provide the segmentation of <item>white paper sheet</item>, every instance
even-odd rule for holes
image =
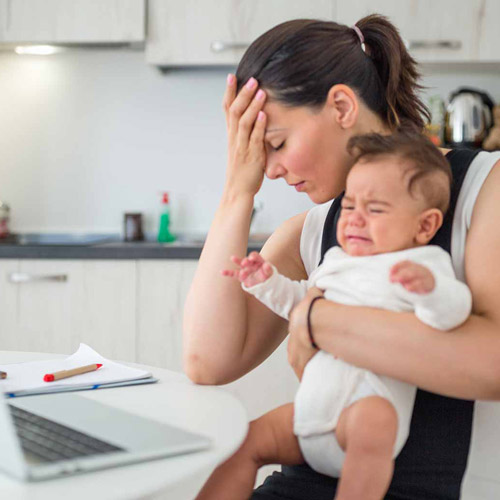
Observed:
[[[0,391],[12,396],[64,391],[72,389],[76,390],[84,388],[96,388],[103,385],[137,381],[146,382],[142,379],[152,378],[152,374],[146,371],[129,367],[106,359],[87,345],[81,343],[78,350],[68,358],[14,364],[0,365],[0,370],[8,372],[7,378],[0,381]],[[102,362],[102,367],[95,371],[52,382],[44,382],[42,377],[46,374],[88,365]]]

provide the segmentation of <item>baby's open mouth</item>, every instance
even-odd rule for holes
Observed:
[[[355,235],[347,235],[347,240],[351,242],[370,242],[371,240],[369,238]]]

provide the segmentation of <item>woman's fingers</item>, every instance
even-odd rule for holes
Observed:
[[[239,123],[237,137],[238,144],[245,147],[250,143],[250,139],[253,131],[259,122],[258,117],[262,116],[260,113],[264,105],[266,97],[266,93],[261,89],[256,92],[255,96],[249,104],[241,116]],[[259,145],[261,149],[263,145],[263,135],[262,140]]]
[[[237,88],[235,75],[231,74],[228,74],[226,83],[226,87],[223,99],[223,109],[225,114],[227,127],[229,128],[229,109],[233,102],[236,96],[236,88]]]
[[[261,110],[257,113],[257,118],[250,137],[250,148],[260,149],[265,154],[264,145],[264,140],[266,125],[267,118],[265,113]],[[265,167],[265,158],[264,160],[264,169]]]
[[[235,137],[238,131],[240,119],[248,107],[257,92],[258,84],[257,80],[254,78],[250,78],[248,82],[240,89],[239,93],[235,96],[228,109],[228,130],[230,139]]]

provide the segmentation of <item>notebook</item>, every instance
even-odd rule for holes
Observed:
[[[0,385],[0,390],[7,396],[11,397],[103,388],[116,387],[127,385],[143,384],[157,382],[150,372],[128,366],[106,359],[86,344],[81,343],[78,350],[68,358],[0,365],[0,370],[7,372],[7,376]],[[102,367],[95,371],[52,382],[44,382],[42,377],[46,374],[88,365],[101,362]]]

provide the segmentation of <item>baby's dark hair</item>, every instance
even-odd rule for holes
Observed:
[[[356,163],[361,160],[369,160],[382,156],[396,157],[402,161],[402,166],[408,174],[408,190],[411,196],[415,196],[416,192],[427,202],[429,208],[437,208],[445,215],[449,207],[452,176],[450,165],[438,148],[424,135],[406,131],[388,135],[382,135],[375,133],[351,137],[347,146],[348,151],[354,158]]]

